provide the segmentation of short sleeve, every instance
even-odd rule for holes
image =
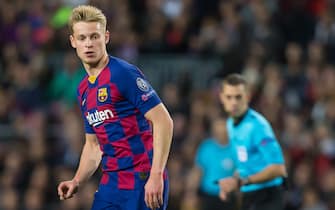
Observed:
[[[94,134],[95,134],[95,133],[92,127],[88,122],[83,112],[82,114],[84,122],[84,125],[85,133]]]
[[[138,109],[144,114],[152,108],[161,103],[161,101],[156,92],[144,76],[142,72],[135,66],[131,66],[130,68],[125,68],[120,71],[116,82],[123,97],[124,97]]]
[[[254,135],[255,137],[256,146],[258,149],[262,154],[265,160],[269,165],[272,164],[283,164],[284,160],[281,147],[280,146],[269,123],[259,123],[255,129]]]

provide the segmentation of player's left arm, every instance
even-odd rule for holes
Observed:
[[[123,96],[142,113],[147,120],[151,122],[153,129],[153,161],[152,165],[151,174],[162,174],[164,170],[167,160],[169,152],[172,139],[173,128],[173,124],[172,120],[168,111],[164,105],[161,101],[156,92],[152,87],[138,68],[130,65],[125,68],[121,71],[117,72],[114,76],[114,80],[118,83],[118,87]],[[120,81],[126,81],[124,82],[119,82]]]
[[[152,123],[153,129],[153,144],[154,152],[151,173],[163,173],[165,168],[169,153],[172,140],[173,126],[173,122],[167,110],[164,105],[161,103],[154,107],[145,114],[146,119],[147,119]]]
[[[246,180],[242,180],[242,184],[259,183],[271,180],[277,177],[286,177],[287,173],[284,161],[282,150],[277,140],[271,127],[271,125],[267,123],[257,125],[254,137],[255,137],[255,141],[256,145],[255,145],[267,163],[266,167],[261,171],[248,177]]]
[[[142,73],[137,67],[130,65],[123,65],[122,71],[117,71],[114,75],[114,81],[117,82],[119,90],[123,96],[143,114],[147,120],[151,122],[153,130],[153,156],[152,165],[149,178],[145,186],[145,202],[148,207],[152,209],[159,208],[159,206],[163,204],[163,191],[164,187],[163,176],[164,171],[168,157],[172,139],[173,127],[173,122],[165,106],[162,104],[160,99],[157,94],[146,79]],[[118,82],[120,81],[126,81],[124,82]]]
[[[173,127],[173,122],[167,110],[164,105],[160,103],[148,111],[145,115],[146,119],[152,123],[153,131],[153,158],[151,172],[150,170],[150,175],[145,187],[145,201],[148,207],[152,209],[159,208],[159,206],[163,204],[163,191],[164,187],[163,180],[163,175],[170,149],[172,139]]]

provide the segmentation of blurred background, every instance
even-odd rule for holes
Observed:
[[[59,182],[73,177],[84,140],[83,126],[76,100],[76,87],[85,73],[68,40],[67,19],[72,8],[79,4],[91,4],[100,7],[108,18],[108,28],[111,33],[111,41],[108,45],[109,52],[139,66],[151,82],[172,114],[175,126],[173,143],[168,165],[171,182],[169,210],[200,210],[196,200],[185,199],[186,189],[184,185],[194,164],[195,153],[199,144],[210,135],[210,123],[222,110],[218,98],[219,82],[222,77],[231,72],[239,72],[245,75],[251,84],[252,97],[251,106],[266,116],[272,124],[284,152],[289,173],[288,189],[285,193],[285,210],[335,210],[335,0],[88,0],[0,0],[0,210],[84,210],[89,209],[100,177],[99,171],[89,182],[82,186],[75,198],[62,202],[58,201],[56,186]]]

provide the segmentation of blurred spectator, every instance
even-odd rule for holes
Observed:
[[[305,190],[303,196],[302,210],[328,210],[328,209],[324,202],[321,201],[317,191],[313,188],[309,188]]]
[[[74,52],[70,51],[64,55],[64,60],[63,69],[56,69],[47,94],[53,101],[59,101],[69,107],[73,107],[77,102],[76,96],[77,98],[76,90],[77,86],[83,77],[85,73],[77,57]]]
[[[320,193],[321,198],[323,198],[326,203],[331,210],[335,209],[335,199],[334,201],[335,193],[335,169],[333,168],[331,168],[323,174],[323,175],[320,179],[320,183],[321,195]]]
[[[185,164],[181,161],[183,161],[183,157],[180,153],[175,153],[175,155],[172,155],[168,163],[169,172],[170,184],[170,190],[169,194],[170,194],[168,206],[168,209],[173,210],[179,210],[181,209],[182,201],[184,194],[185,187],[181,182],[182,179],[183,184],[186,180],[186,173],[188,173],[189,169],[189,167],[185,167]]]
[[[19,210],[20,208],[19,196],[15,189],[11,188],[5,188],[0,190],[2,195],[0,199],[1,199],[0,205],[0,209],[3,210]]]
[[[302,50],[301,46],[296,43],[289,43],[286,47],[285,56],[286,54],[286,61],[287,63],[285,69],[285,82],[284,97],[284,101],[286,104],[287,108],[294,111],[302,108],[302,104],[306,103],[306,94],[307,80],[304,72],[302,60],[303,58]]]
[[[307,51],[307,58],[308,64],[312,64],[318,66],[316,67],[321,67],[325,64],[326,60],[326,58],[323,45],[319,42],[315,41],[316,42],[311,42],[308,44]]]
[[[287,192],[286,196],[286,202],[285,200],[286,205],[285,209],[289,210],[300,209],[302,205],[303,201],[303,194],[306,189],[308,189],[308,187],[312,185],[312,167],[308,159],[305,159],[305,160],[298,163],[293,170],[293,173],[289,173],[289,176],[293,177],[289,179],[293,180],[292,181],[290,188]]]
[[[38,189],[33,188],[29,188],[24,195],[24,210],[42,210],[44,207],[44,195],[45,195],[43,191]]]
[[[278,131],[283,128],[281,127],[283,118],[283,102],[281,99],[283,88],[283,76],[281,73],[281,66],[277,63],[267,63],[264,68],[263,73],[259,70],[257,71],[257,75],[262,78],[258,78],[252,79],[255,81],[256,85],[252,90],[256,91],[260,90],[259,96],[256,96],[257,92],[252,92],[251,95],[258,98],[258,104],[255,106],[262,110],[262,112],[272,125],[275,132],[279,132]],[[278,137],[280,135],[277,133]]]
[[[322,13],[321,14],[315,27],[315,40],[321,43],[326,46],[326,49],[328,57],[327,56],[328,62],[329,62],[333,63],[332,58],[335,54],[335,26],[334,11],[330,8],[329,8]]]

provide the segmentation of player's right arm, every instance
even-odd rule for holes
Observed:
[[[58,187],[58,193],[60,200],[71,198],[77,191],[80,184],[85,181],[89,179],[97,169],[100,163],[102,155],[96,135],[92,134],[86,133],[86,140],[82,152],[80,160],[79,166],[73,179],[71,180],[61,182]]]

